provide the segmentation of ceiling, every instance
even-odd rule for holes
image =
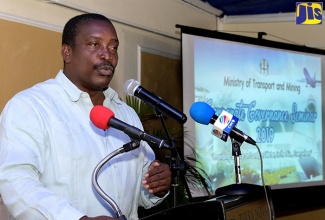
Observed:
[[[184,1],[210,13],[214,14],[219,17],[230,16],[256,15],[267,14],[290,13],[294,13],[296,9],[296,2],[299,2],[299,0],[184,0]],[[325,2],[323,1],[316,1],[310,0],[312,1],[304,1],[307,2]]]

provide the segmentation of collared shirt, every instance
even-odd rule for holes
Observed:
[[[6,206],[13,217],[25,220],[52,219],[59,220],[76,220],[85,215],[91,217],[105,215],[116,217],[115,213],[111,206],[97,193],[92,184],[92,174],[96,166],[108,155],[130,141],[129,137],[121,131],[111,128],[104,130],[98,128],[92,124],[89,115],[93,105],[88,94],[80,90],[65,76],[61,70],[55,78],[36,85],[15,95],[6,105],[1,115],[0,132],[0,193]],[[116,156],[105,163],[98,174],[98,184],[102,189],[118,206],[127,219],[138,219],[137,210],[139,205],[149,209],[163,200],[150,194],[142,186],[141,181],[149,165],[154,159],[154,153],[147,143],[141,141],[140,147],[136,149]],[[104,105],[114,112],[116,118],[130,125],[143,129],[142,125],[134,110],[118,99],[116,92],[109,88],[104,91],[105,98]]]

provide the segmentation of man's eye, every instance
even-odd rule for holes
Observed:
[[[116,46],[112,47],[109,48],[109,49],[111,53],[117,53],[118,47]]]
[[[92,42],[88,45],[95,47],[96,47],[100,44],[93,42]]]

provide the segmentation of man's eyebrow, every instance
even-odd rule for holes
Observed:
[[[96,36],[91,36],[93,35],[89,36],[90,39],[94,39],[99,40],[103,38]]]
[[[103,38],[102,37],[94,36],[90,36],[89,38],[91,39],[102,40]],[[116,38],[115,38],[110,41],[112,42],[119,43],[119,40]]]
[[[119,43],[119,40],[117,39],[112,39],[113,42]]]

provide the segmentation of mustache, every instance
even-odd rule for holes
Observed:
[[[94,70],[102,68],[108,68],[112,69],[113,73],[115,71],[115,67],[113,66],[111,62],[107,61],[99,64],[94,64],[93,67]]]

